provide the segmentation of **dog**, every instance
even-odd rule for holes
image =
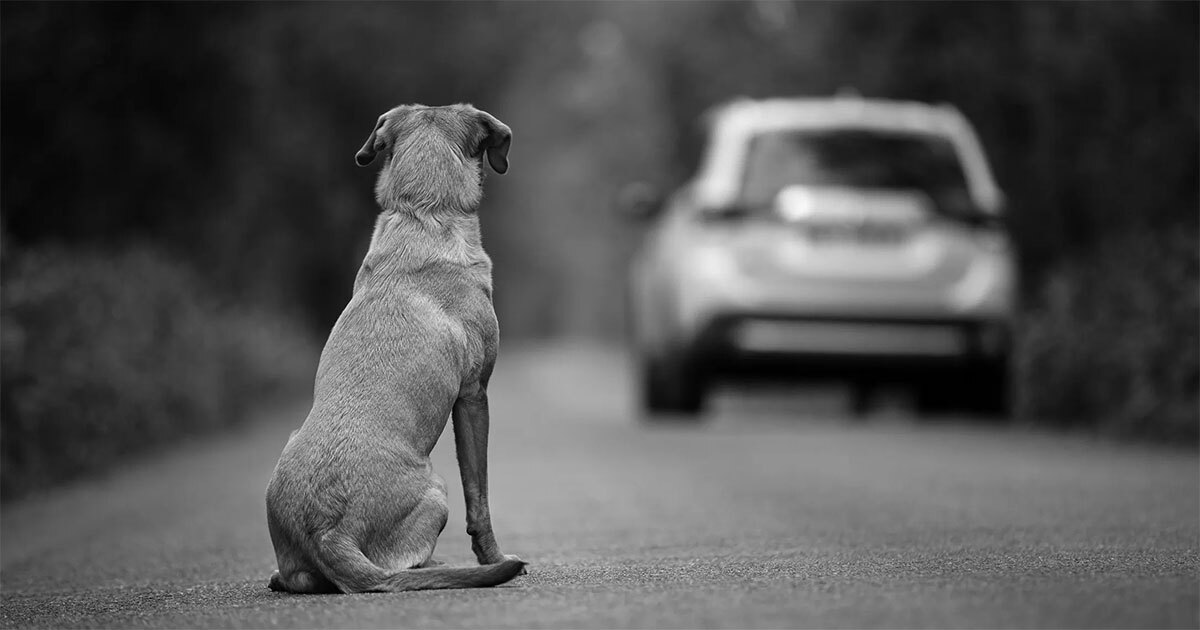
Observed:
[[[481,246],[477,208],[482,197],[483,157],[498,175],[507,172],[512,130],[493,116],[466,103],[441,107],[401,105],[383,114],[355,159],[363,167],[384,156],[374,195],[382,210],[354,283],[351,300],[333,327],[318,363],[311,412],[287,442],[266,490],[267,521],[279,568],[269,580],[270,589],[295,593],[378,592],[494,586],[526,572],[521,558],[501,553],[492,528],[488,498],[487,453],[489,418],[487,387],[497,355],[498,325],[492,302],[491,262]],[[430,454],[451,417],[467,512],[467,531],[480,566],[448,567],[431,559],[435,544],[447,521],[448,507],[444,480],[431,469]]]

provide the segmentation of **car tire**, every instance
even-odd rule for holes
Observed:
[[[936,416],[954,413],[963,413],[993,418],[1006,418],[1010,411],[1010,401],[1007,372],[1003,363],[977,367],[958,374],[946,374],[939,378],[926,379],[916,387],[915,406],[918,413],[924,416]]]
[[[650,420],[660,420],[672,417],[683,419],[696,419],[702,410],[706,394],[706,382],[698,365],[680,356],[669,355],[665,357],[642,357],[640,368],[640,380],[642,408],[647,413],[643,417]]]
[[[849,389],[849,397],[848,404],[850,417],[859,420],[865,419],[870,413],[875,400],[875,387],[873,383],[859,380],[851,382]]]
[[[944,378],[932,378],[924,380],[916,386],[914,394],[914,405],[918,414],[923,417],[938,416],[952,413],[960,408],[961,380],[956,378],[948,376]]]
[[[1011,401],[1007,366],[1003,362],[979,368],[973,371],[970,380],[963,389],[966,394],[967,410],[980,415],[992,418],[1007,419],[1011,412]]]

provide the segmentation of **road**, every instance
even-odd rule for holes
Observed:
[[[5,507],[0,518],[0,622],[5,627],[595,627],[1195,627],[1200,624],[1200,483],[1196,453],[1116,445],[1081,438],[967,423],[926,423],[887,409],[860,423],[844,418],[837,399],[817,392],[807,398],[725,394],[706,424],[646,426],[635,421],[621,355],[581,345],[505,350],[492,385],[492,512],[501,548],[530,562],[529,575],[493,589],[362,595],[293,596],[269,592],[265,583],[275,563],[264,521],[263,489],[283,443],[306,410],[307,400],[281,405],[230,434],[196,440],[104,476]],[[452,564],[472,561],[449,431],[435,452],[435,464],[451,486],[451,517],[435,555]]]

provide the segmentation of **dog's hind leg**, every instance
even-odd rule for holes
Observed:
[[[423,491],[419,491],[417,498],[402,518],[398,518],[387,530],[369,538],[370,542],[363,548],[364,554],[380,567],[390,572],[428,566],[438,539],[447,522],[449,510],[444,482],[437,474],[432,474],[432,478]]]
[[[431,558],[438,538],[447,521],[448,511],[445,489],[441,479],[435,476],[413,507],[394,528],[372,540],[369,545],[360,548],[356,541],[361,540],[362,536],[346,529],[332,531],[322,536],[319,553],[322,567],[343,592],[406,590],[417,588],[446,588],[454,586],[436,586],[440,581],[421,578],[410,580],[406,576],[410,571],[427,565]],[[452,580],[447,584],[457,584]]]
[[[267,514],[268,527],[271,539],[276,552],[278,570],[271,575],[268,586],[271,590],[296,593],[329,593],[338,592],[338,588],[315,568],[315,564],[298,542],[294,532],[284,525],[285,521],[279,519],[273,506],[278,505],[269,499]],[[278,488],[272,484],[271,488]]]
[[[271,590],[276,591],[306,594],[329,593],[339,592],[338,587],[316,571],[295,570],[285,574],[276,571],[272,575],[268,585]]]
[[[416,529],[424,529],[432,534],[427,553],[422,561],[413,568],[428,568],[444,566],[442,562],[434,560],[432,556],[438,539],[448,520],[448,499],[444,481],[438,474],[432,473],[433,484],[427,492],[418,508],[419,514]]]
[[[448,520],[448,502],[444,481],[434,473],[433,483],[427,490],[414,510],[404,522],[404,539],[402,545],[405,548],[395,569],[430,567],[440,565],[431,559],[438,539]]]

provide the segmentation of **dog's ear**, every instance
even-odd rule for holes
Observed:
[[[479,147],[480,152],[486,151],[488,163],[497,174],[504,174],[508,169],[508,161],[507,157],[511,142],[512,134],[511,129],[505,124],[487,112],[478,109],[478,119],[484,134]]]
[[[386,122],[386,115],[379,118],[375,127],[360,150],[356,154],[355,159],[357,166],[364,167],[372,163],[378,153],[386,148],[384,140],[380,135],[380,131]]]

